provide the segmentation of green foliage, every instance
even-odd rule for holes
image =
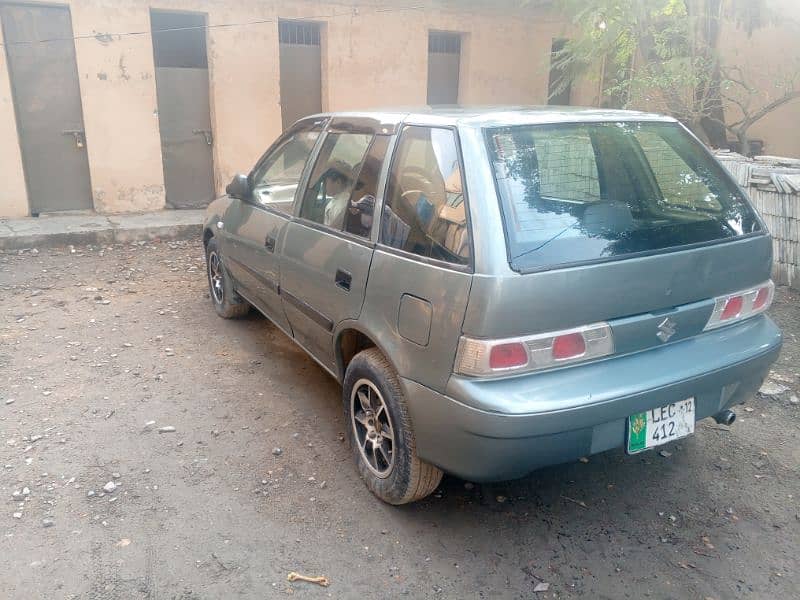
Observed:
[[[753,90],[742,81],[732,86],[723,74],[728,71],[718,52],[721,25],[724,20],[735,25],[745,35],[775,19],[769,8],[769,0],[555,0],[555,4],[571,21],[576,32],[562,50],[553,56],[553,66],[559,74],[553,93],[559,93],[579,77],[592,76],[597,80],[600,105],[627,108],[643,107],[669,113],[683,121],[702,137],[718,142],[721,125],[741,139],[752,122],[763,117],[760,110],[755,110],[732,127],[724,122],[724,105],[732,102],[744,111],[750,108],[749,103],[732,100],[723,93],[732,89],[753,95]],[[792,85],[784,88],[784,95],[766,106],[770,111],[794,98],[796,66],[790,77]]]

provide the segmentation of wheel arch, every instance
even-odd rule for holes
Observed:
[[[337,372],[340,382],[344,383],[346,369],[352,359],[361,351],[373,347],[377,348],[383,355],[397,374],[398,370],[391,357],[377,340],[379,336],[375,335],[356,321],[351,320],[340,323],[334,333],[334,348]]]
[[[215,237],[214,236],[213,230],[209,227],[205,227],[203,231],[203,235],[202,236],[204,248],[206,248],[211,238]]]

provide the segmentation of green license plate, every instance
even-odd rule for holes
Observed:
[[[690,398],[685,400],[662,407],[632,415],[628,418],[627,437],[627,452],[632,455],[688,436],[694,433],[695,423],[695,398]]]

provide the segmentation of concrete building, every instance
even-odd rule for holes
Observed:
[[[499,9],[490,2],[400,2],[357,0],[342,2],[244,0],[74,0],[61,4],[1,0],[0,69],[0,218],[69,210],[92,210],[103,213],[132,212],[202,205],[221,192],[234,173],[247,171],[287,124],[308,112],[436,103],[489,104],[547,104],[551,49],[569,32],[566,23],[535,1],[517,10]],[[800,103],[785,107],[751,132],[765,140],[770,153],[800,156]],[[571,89],[569,103],[590,106],[596,102],[596,85],[588,81]],[[759,43],[770,45],[769,33],[759,33]]]

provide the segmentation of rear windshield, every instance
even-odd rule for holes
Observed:
[[[609,122],[593,123],[517,126],[485,130],[502,206],[512,267],[521,271],[540,270],[559,265],[608,259],[730,239],[760,231],[759,220],[735,184],[704,148],[675,123],[647,122]]]

